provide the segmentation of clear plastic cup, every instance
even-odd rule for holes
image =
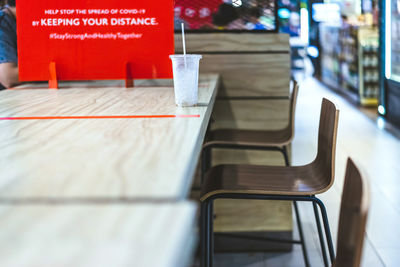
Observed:
[[[187,54],[186,57],[183,55],[169,55],[172,61],[173,69],[174,84],[175,100],[176,105],[182,107],[191,106],[195,106],[198,102],[198,84],[199,66],[199,62],[202,57],[201,55]]]

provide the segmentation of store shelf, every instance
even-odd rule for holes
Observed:
[[[321,57],[322,75],[321,80],[328,85],[343,91],[347,91],[357,95],[358,101],[361,105],[368,106],[378,105],[379,91],[379,71],[378,66],[379,58],[378,52],[379,48],[378,39],[378,29],[368,26],[356,26],[347,24],[340,26],[336,26],[321,24],[320,27],[322,52]]]

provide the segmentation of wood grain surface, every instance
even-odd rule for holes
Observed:
[[[0,266],[5,267],[101,267],[129,267],[133,266],[148,267],[186,267],[190,261],[196,239],[195,234],[195,214],[196,206],[192,203],[187,202],[179,204],[159,204],[155,205],[147,204],[125,205],[57,205],[53,206],[45,205],[0,205],[0,244],[2,248],[0,252]]]
[[[172,82],[164,81],[137,82],[135,88],[128,89],[120,87],[120,82],[76,83],[60,85],[65,89],[55,90],[43,89],[43,84],[26,85],[15,90],[0,91],[0,117],[53,116],[96,116],[119,115],[193,115],[200,114],[200,118],[114,119],[58,120],[0,121],[0,200],[101,199],[112,200],[149,198],[170,199],[183,199],[188,193],[214,102],[219,82],[218,75],[202,75],[199,84],[199,103],[197,107],[179,108],[175,106]]]
[[[225,232],[235,233],[236,232],[248,232],[263,231],[267,232],[282,231],[291,231],[293,228],[291,205],[284,201],[268,201],[250,200],[224,199],[219,199],[215,201],[214,212],[215,212],[214,231],[218,233]]]
[[[200,67],[200,72],[207,73],[220,73],[223,81],[224,87],[219,91],[219,96],[224,97],[242,97],[273,96],[288,97],[289,93],[290,73],[290,53],[272,54],[243,54],[216,54],[204,55]]]
[[[185,34],[187,52],[192,53],[203,54],[200,67],[200,72],[207,73],[220,73],[225,86],[219,92],[220,96],[234,97],[251,96],[280,96],[287,97],[289,93],[290,69],[290,53],[289,36],[285,34],[234,33],[216,33],[194,34]],[[175,50],[177,54],[182,54],[182,42],[180,34],[175,34]]]
[[[212,130],[221,129],[237,129],[260,130],[279,130],[284,128],[288,125],[289,119],[289,100],[281,99],[273,99],[237,100],[223,100],[217,99],[212,115],[214,120],[210,126]]]
[[[227,52],[225,51],[234,52],[254,51],[263,52],[268,52],[276,51],[289,53],[289,35],[285,34],[274,34],[270,33],[266,34],[252,33],[209,33],[205,34],[187,33],[185,35],[186,43],[186,47],[189,53],[198,52]],[[181,34],[175,34],[175,50],[177,54],[183,53],[182,44],[182,38]]]

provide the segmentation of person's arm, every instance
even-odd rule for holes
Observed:
[[[0,66],[0,82],[4,87],[9,88],[10,88],[18,84],[19,84],[19,76],[18,67],[16,63],[1,63]]]
[[[6,9],[3,13],[1,17],[0,30],[0,82],[3,87],[9,88],[14,86],[19,83],[19,72],[18,68],[17,41],[16,30],[15,11],[15,7],[11,7]]]

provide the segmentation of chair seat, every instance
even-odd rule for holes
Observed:
[[[215,144],[232,145],[255,146],[261,147],[272,146],[283,146],[289,144],[292,138],[291,130],[287,128],[280,130],[251,130],[229,129],[222,129],[214,130],[209,133],[208,139],[204,146]]]
[[[317,166],[314,162],[308,165],[295,167],[273,166],[243,165],[219,165],[210,169],[206,177],[202,188],[201,197],[202,201],[214,195],[222,193],[229,193],[238,194],[243,193],[273,195],[315,195],[327,191],[330,187],[330,173],[323,173],[323,170],[318,170],[313,166]],[[321,177],[328,177],[322,180]]]

